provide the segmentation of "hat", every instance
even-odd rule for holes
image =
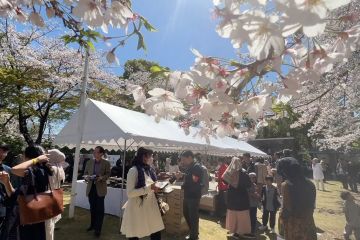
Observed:
[[[50,149],[52,150],[48,150],[49,159],[49,163],[52,165],[60,165],[64,168],[68,166],[68,165],[65,161],[65,155],[60,150],[56,149]]]
[[[249,177],[256,177],[257,176],[256,173],[252,172],[250,174],[249,172]]]

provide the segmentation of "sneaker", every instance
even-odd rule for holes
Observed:
[[[261,231],[264,231],[268,229],[267,226],[263,226],[263,225],[259,227],[260,232]]]
[[[272,227],[270,231],[272,232],[270,233],[275,233],[275,229],[273,228]]]

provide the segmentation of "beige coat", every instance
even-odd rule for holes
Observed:
[[[257,183],[260,184],[266,184],[266,178],[268,174],[268,170],[266,165],[261,163],[257,163],[255,166],[257,177]]]
[[[102,180],[98,181],[97,180],[95,184],[96,186],[97,194],[100,198],[106,196],[107,192],[107,185],[106,181],[110,176],[110,169],[111,165],[110,164],[107,160],[103,159],[102,159],[100,163],[100,175],[98,176],[102,177]],[[94,171],[94,168],[95,160],[90,160],[92,161],[88,161],[85,168],[84,175],[89,175],[89,176],[93,175]],[[87,185],[86,194],[89,195],[93,182],[94,181],[90,180]]]
[[[129,171],[127,178],[127,189],[128,201],[125,205],[125,209],[122,222],[121,229],[121,233],[125,235],[128,238],[135,237],[142,238],[148,236],[153,233],[160,231],[164,229],[164,225],[157,202],[156,197],[154,193],[151,189],[151,185],[153,181],[149,175],[145,174],[145,187],[138,189],[135,188],[137,182],[138,176],[138,172],[136,167],[132,167]],[[144,196],[142,201],[140,196]]]

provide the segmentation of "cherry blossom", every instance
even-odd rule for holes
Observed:
[[[127,84],[127,89],[132,95],[135,101],[135,106],[143,106],[141,105],[145,102],[146,98],[144,89],[140,86],[131,84]]]
[[[110,63],[115,63],[119,65],[120,64],[118,59],[115,54],[114,51],[109,51],[111,52],[108,52],[106,56],[106,60]]]
[[[260,117],[263,113],[265,110],[269,110],[271,107],[271,99],[269,95],[259,95],[250,98],[247,100],[241,103],[238,107],[238,111],[239,113],[244,112],[248,114],[251,118],[256,119]]]
[[[279,17],[276,15],[265,16],[267,15],[263,12],[258,10],[254,10],[245,13],[244,23],[243,27],[248,33],[250,42],[249,43],[249,47],[250,55],[258,60],[264,59],[268,57],[270,50],[272,50],[275,56],[279,56],[283,52],[284,48],[284,40],[282,36],[282,33],[277,22],[279,21]]]
[[[325,19],[329,11],[333,10],[348,3],[352,0],[277,0],[278,9],[282,11],[286,14],[286,18],[284,20],[284,31],[283,35],[288,36],[294,33],[302,27],[304,34],[310,37],[314,37],[319,35],[323,33],[325,29],[326,23]]]
[[[266,125],[265,112],[271,110],[272,103],[283,102],[290,104],[302,115],[298,124],[306,124],[315,118],[313,127],[309,133],[312,137],[321,135],[322,143],[334,147],[342,146],[343,141],[348,145],[354,140],[357,132],[356,125],[350,127],[352,133],[346,131],[341,138],[342,129],[335,127],[335,131],[328,131],[325,125],[336,126],[336,111],[342,112],[341,121],[349,124],[358,120],[350,113],[359,112],[355,107],[357,86],[355,70],[350,70],[344,78],[342,68],[356,69],[354,53],[359,50],[360,27],[359,22],[359,2],[354,0],[277,0],[273,1],[259,0],[213,0],[215,8],[213,13],[218,23],[215,30],[221,37],[229,39],[237,54],[238,58],[231,60],[205,55],[193,49],[196,61],[189,71],[177,71],[166,73],[168,79],[167,83],[145,93],[144,83],[150,79],[150,73],[134,73],[131,77],[135,84],[126,86],[134,97],[136,105],[141,107],[158,121],[162,118],[173,119],[186,119],[181,124],[189,134],[189,126],[194,125],[200,128],[198,134],[209,141],[211,136],[237,135],[240,139],[254,138],[258,128]],[[112,47],[107,54],[103,54],[108,62],[117,64],[116,49],[125,44],[125,40],[131,35],[127,33],[128,23],[134,23],[134,34],[139,36],[141,26],[146,25],[141,16],[131,9],[131,2],[127,0],[66,0],[62,2],[46,0],[42,1],[30,1],[0,0],[0,16],[29,22],[33,25],[42,27],[48,25],[47,18],[59,19],[64,22],[65,26],[78,34],[88,28],[96,30],[101,28],[106,34],[109,26],[124,29],[125,37]],[[24,46],[22,51],[27,54],[19,54],[16,59],[19,64],[37,64],[50,70],[54,59],[58,59],[65,47],[55,49],[59,54],[48,56],[32,46]],[[52,81],[69,82],[81,79],[80,75],[65,79],[53,73]],[[72,58],[67,67],[81,66],[82,57]],[[318,96],[325,99],[319,106],[309,98]],[[97,64],[102,64],[97,53],[93,57]],[[6,57],[0,56],[0,61],[7,62]],[[93,65],[91,73],[97,79]],[[109,84],[116,86],[115,81],[109,80]],[[20,39],[14,39],[14,44],[19,44]],[[344,105],[337,104],[344,99],[346,100]],[[99,78],[103,78],[106,74],[100,73]],[[321,110],[321,106],[326,106],[326,111]],[[140,42],[139,48],[146,48]],[[74,49],[73,56],[79,56]],[[152,29],[148,24],[146,28]]]
[[[178,116],[186,114],[183,104],[175,98],[174,93],[165,90],[160,88],[156,88],[148,92],[152,96],[147,99],[143,104],[147,114],[154,115],[157,122],[162,118],[169,119],[173,119]]]

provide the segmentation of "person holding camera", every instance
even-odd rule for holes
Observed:
[[[98,145],[94,150],[94,160],[88,161],[85,168],[84,175],[87,182],[87,186],[86,193],[88,197],[90,206],[91,218],[91,223],[87,230],[88,231],[95,230],[95,236],[100,238],[103,221],[105,209],[104,204],[105,197],[107,193],[107,180],[110,176],[110,163],[104,158],[105,154],[104,148]]]

